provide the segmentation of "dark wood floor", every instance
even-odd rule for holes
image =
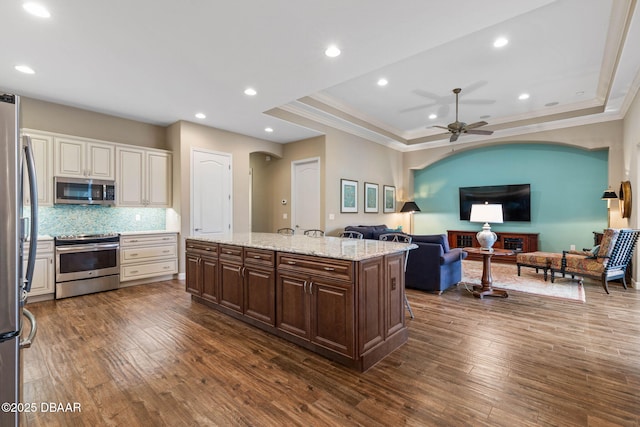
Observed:
[[[511,292],[508,299],[474,299],[462,286],[438,296],[409,290],[408,295],[417,319],[409,321],[409,342],[364,374],[353,371],[191,301],[179,281],[170,281],[63,300],[29,304],[29,308],[37,317],[40,329],[33,347],[24,351],[24,402],[80,403],[82,412],[37,412],[24,416],[24,426],[183,426],[225,425],[280,426],[289,425],[437,426],[640,426],[640,292],[613,284],[609,296],[596,283],[585,283],[587,304]]]

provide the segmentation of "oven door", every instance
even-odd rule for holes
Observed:
[[[91,244],[68,245],[56,247],[56,282],[62,282],[116,274],[119,274],[119,243],[89,243]]]

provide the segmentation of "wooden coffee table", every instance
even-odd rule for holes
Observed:
[[[464,251],[468,253],[479,254],[483,256],[483,271],[480,285],[473,285],[474,290],[473,295],[478,298],[482,298],[486,296],[500,297],[504,298],[508,297],[508,293],[504,290],[494,289],[492,286],[491,263],[491,258],[494,256],[498,256],[513,255],[515,251],[502,249],[482,250],[481,248],[467,247],[462,249]]]

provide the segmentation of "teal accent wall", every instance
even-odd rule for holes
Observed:
[[[480,230],[482,224],[459,220],[459,187],[510,184],[531,184],[531,222],[506,222],[502,224],[491,224],[493,232],[506,231],[539,233],[539,250],[556,252],[569,249],[572,244],[578,249],[593,246],[593,231],[602,231],[607,225],[607,202],[600,199],[608,184],[608,150],[589,151],[572,147],[549,144],[532,144],[509,144],[466,151],[450,156],[414,173],[414,199],[422,211],[414,216],[414,234],[444,233],[448,230]]]
[[[134,231],[166,230],[166,208],[126,208],[99,206],[65,205],[56,205],[52,207],[42,207],[38,208],[39,218],[39,235],[91,234],[92,233]],[[136,215],[140,215],[140,220],[136,222]]]

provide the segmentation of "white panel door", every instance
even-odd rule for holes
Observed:
[[[308,229],[319,229],[321,224],[320,199],[320,160],[316,158],[297,161],[292,163],[292,228],[296,229],[296,234],[302,233]]]
[[[232,188],[231,154],[218,153],[201,150],[192,150],[191,205],[191,234],[195,236],[204,236],[215,237],[232,232],[231,220],[232,216],[232,202],[231,198]]]

